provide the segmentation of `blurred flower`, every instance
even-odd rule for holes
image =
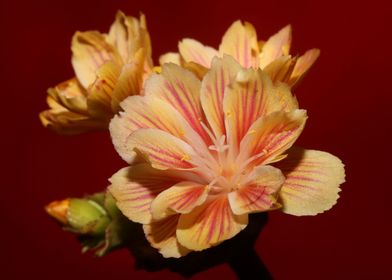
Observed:
[[[124,240],[124,234],[126,226],[126,221],[119,211],[112,196],[107,193],[99,193],[81,199],[79,198],[71,198],[60,201],[54,201],[45,207],[46,212],[52,217],[56,219],[67,230],[77,234],[79,239],[83,246],[82,252],[92,249],[96,251],[96,255],[101,256],[123,244]]]
[[[43,125],[63,134],[72,134],[99,129],[106,129],[111,118],[119,109],[119,103],[127,96],[140,94],[144,80],[152,71],[152,64],[150,40],[144,15],[141,15],[139,20],[133,17],[126,17],[122,12],[118,12],[115,21],[112,25],[108,34],[102,34],[96,31],[76,32],[72,39],[72,63],[76,77],[64,82],[48,90],[47,102],[50,109],[40,113],[40,119]]]
[[[273,81],[281,81],[286,83],[290,86],[294,86],[306,73],[314,63],[319,55],[319,49],[314,49],[308,50],[304,55],[291,57],[290,50],[292,38],[292,32],[290,24],[285,27],[265,41],[258,41],[256,31],[252,24],[247,22],[243,23],[238,20],[231,25],[224,35],[218,50],[202,44],[196,40],[187,38],[182,40],[178,45],[179,53],[168,53],[160,57],[160,61],[161,65],[170,62],[179,64],[194,72],[199,78],[203,77],[207,70],[211,65],[212,59],[216,56],[222,57],[224,53],[230,55],[244,68],[261,68],[268,74]]]
[[[144,96],[130,96],[120,104],[124,111],[114,117],[110,124],[111,135],[117,151],[131,166],[122,169],[112,176],[109,188],[123,214],[133,221],[143,224],[147,240],[166,257],[179,257],[193,250],[198,251],[211,247],[233,237],[248,225],[248,213],[267,211],[280,208],[286,213],[296,215],[315,215],[331,208],[338,199],[339,186],[344,180],[344,167],[340,160],[329,153],[292,147],[303,130],[307,116],[305,110],[301,110],[287,85],[279,82],[273,83],[268,75],[259,69],[241,67],[231,56],[224,55],[223,58],[214,58],[208,71],[201,82],[192,72],[174,64],[164,64],[160,75],[156,74],[146,81]]]

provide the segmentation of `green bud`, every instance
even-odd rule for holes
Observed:
[[[87,199],[70,199],[69,208],[67,214],[67,218],[69,225],[68,229],[76,232],[81,234],[85,234],[98,235],[104,234],[106,228],[110,222],[110,218],[109,218],[105,209],[93,200]]]

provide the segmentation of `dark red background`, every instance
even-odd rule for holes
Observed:
[[[312,47],[320,47],[322,56],[296,92],[301,105],[308,110],[310,117],[305,130],[299,141],[301,146],[328,151],[340,157],[346,165],[347,178],[338,204],[330,211],[316,217],[297,218],[277,212],[271,213],[269,223],[258,240],[257,250],[276,279],[386,279],[390,275],[391,229],[391,206],[392,190],[390,176],[391,84],[391,10],[386,1],[358,1],[242,1],[215,3],[211,1],[179,1],[175,3],[164,1],[42,1],[1,1],[1,65],[2,158],[2,191],[0,197],[1,229],[1,279],[109,279],[182,279],[169,271],[150,273],[133,270],[134,261],[124,249],[101,259],[95,258],[89,254],[80,254],[80,246],[71,235],[60,230],[44,213],[43,206],[52,200],[102,190],[107,184],[107,178],[125,164],[114,151],[107,133],[94,133],[71,137],[61,137],[41,127],[37,114],[45,108],[46,88],[72,76],[70,60],[70,38],[75,31],[94,29],[107,32],[117,9],[136,16],[141,10],[146,14],[152,38],[155,62],[159,54],[176,50],[177,41],[184,37],[191,37],[216,47],[224,31],[236,19],[248,20],[254,24],[261,38],[266,38],[288,23],[294,26],[294,54]],[[193,277],[197,279],[224,276],[226,280],[235,279],[228,266],[220,266]]]

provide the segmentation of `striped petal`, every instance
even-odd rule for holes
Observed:
[[[158,195],[152,203],[151,208],[151,212],[154,219],[161,219],[173,214],[178,213],[188,213],[192,211],[195,207],[203,203],[207,197],[209,189],[209,185],[202,185],[198,183],[186,181],[185,182],[181,182],[164,191]]]
[[[146,81],[145,88],[145,95],[149,95],[157,97],[167,102],[180,113],[193,129],[207,142],[209,141],[209,137],[200,123],[203,119],[202,111],[200,101],[200,82],[194,74],[189,71],[184,69],[177,65],[173,64],[166,64],[162,66],[162,75],[154,75]]]
[[[222,42],[219,48],[219,52],[221,55],[226,54],[230,55],[236,59],[243,67],[247,68],[254,67],[258,67],[258,60],[257,56],[259,52],[259,47],[257,39],[257,35],[255,29],[251,24],[247,22],[243,23],[238,20],[231,25],[222,38]]]
[[[179,138],[185,140],[187,128],[187,124],[180,114],[168,104],[160,99],[152,96],[131,96],[122,102],[121,105],[124,111],[114,117],[111,122],[109,127],[113,143],[117,151],[124,160],[131,163],[135,157],[134,147],[130,147],[127,141],[129,135],[138,129],[145,128],[154,128],[159,129]]]
[[[148,164],[138,164],[133,166],[127,167],[120,170],[112,176],[109,180],[111,184],[108,189],[115,199],[118,207],[126,217],[135,222],[146,224],[151,222],[152,218],[150,210],[150,206],[155,197],[161,192],[178,182],[179,180],[174,173],[155,169]]]
[[[279,57],[286,55],[288,55],[290,50],[292,38],[292,32],[291,27],[292,26],[288,25],[283,28],[277,33],[270,37],[263,45],[262,50],[259,56],[259,65],[262,69]]]
[[[94,82],[96,78],[96,72],[105,62],[112,60],[117,63],[121,64],[121,59],[113,47],[105,41],[105,36],[95,31],[89,31],[87,32],[76,32],[72,40],[72,64],[77,77],[80,83],[86,88]]]
[[[143,225],[143,229],[147,239],[151,245],[153,247],[159,250],[160,253],[166,258],[178,258],[185,255],[191,251],[183,246],[177,241],[176,235],[176,231],[179,217],[179,215],[172,215],[165,219],[153,222],[149,224]]]
[[[162,130],[150,128],[145,128],[137,130],[130,135],[126,142],[126,149],[129,151],[136,149],[144,157],[150,162],[154,168],[165,170],[166,169],[190,169],[194,168],[194,163],[193,163],[197,156],[191,146],[178,138]]]
[[[201,43],[195,40],[191,39],[183,39],[178,46],[181,57],[183,58],[185,62],[194,62],[203,66],[207,68],[210,68],[213,57],[218,56],[218,51],[211,47],[202,45]]]
[[[120,68],[117,64],[112,61],[108,61],[99,68],[96,72],[96,79],[92,85],[88,89],[88,93],[87,101],[89,113],[93,116],[99,118],[110,118],[113,114],[112,108],[111,106],[113,90],[115,88],[120,72]]]
[[[196,208],[188,214],[181,214],[178,224],[177,233],[178,242],[189,249],[197,251],[209,248],[233,237],[248,225],[248,214],[238,215],[233,214],[226,196],[220,196]]]
[[[261,116],[265,115],[268,110],[268,98],[272,96],[273,86],[271,81],[268,76],[259,70],[247,69],[249,70],[242,70],[237,74],[236,81],[228,88],[226,90],[223,102],[223,108],[225,115],[225,122],[228,141],[232,151],[236,151],[240,142],[252,124]]]
[[[224,55],[222,59],[218,58],[215,58],[212,63],[211,68],[202,81],[201,92],[200,99],[201,97],[201,103],[208,122],[217,138],[220,138],[225,132],[224,115],[222,103],[223,103],[224,93],[227,86],[234,81],[236,75],[240,69],[240,65],[230,56]]]
[[[299,136],[304,127],[307,116],[305,110],[296,110],[288,113],[282,112],[276,112],[264,117],[258,119],[250,128],[240,145],[240,153],[237,159],[239,164],[246,162],[248,165],[251,161],[253,165],[267,164],[281,159],[281,154],[291,147]]]
[[[338,158],[328,153],[314,150],[308,150],[300,148],[293,148],[288,153],[288,157],[275,166],[281,169],[286,178],[284,183],[280,192],[280,196],[283,206],[283,212],[297,216],[310,215],[315,215],[330,209],[336,203],[339,196],[338,194],[340,190],[339,186],[345,181],[345,175],[344,166]]]
[[[305,54],[298,58],[293,71],[289,80],[288,83],[292,87],[298,83],[308,71],[315,62],[319,56],[320,54],[320,50],[316,49],[310,49],[312,50],[308,50]]]
[[[280,206],[276,202],[277,193],[284,182],[285,178],[280,170],[271,166],[259,166],[254,169],[249,177],[251,177],[249,183],[233,192],[229,193],[228,197],[233,213],[239,215],[247,213],[260,212],[275,209]]]

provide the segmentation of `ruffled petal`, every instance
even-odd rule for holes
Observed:
[[[280,170],[271,166],[260,166],[255,168],[249,176],[249,182],[235,191],[229,193],[228,197],[231,208],[234,214],[240,215],[241,214],[266,211],[275,209],[281,205],[276,203],[277,199],[277,194],[285,180],[284,176]]]
[[[137,130],[130,135],[126,142],[127,153],[135,149],[152,164],[154,168],[165,170],[166,169],[191,169],[195,167],[194,163],[193,163],[197,156],[191,146],[178,138],[162,130],[150,128],[145,128]]]
[[[125,112],[121,112],[112,119],[109,127],[113,143],[117,151],[123,159],[130,163],[132,162],[135,156],[135,153],[132,148],[127,145],[128,136],[138,129],[145,128],[154,128],[159,129],[179,138],[185,140],[189,130],[185,121],[179,113],[168,104],[160,99],[152,96],[136,96],[138,95],[129,97],[120,104]]]
[[[267,164],[281,159],[281,155],[294,144],[294,143],[299,136],[303,129],[307,118],[305,110],[295,110],[289,113],[281,112],[276,112],[268,115],[268,116],[260,118],[252,125],[240,145],[240,153],[237,159],[239,164],[246,162],[247,164],[251,163],[253,165]]]
[[[121,58],[113,47],[105,41],[105,36],[95,31],[89,31],[87,32],[76,32],[72,40],[72,64],[77,77],[80,83],[86,88],[94,82],[96,78],[96,72],[105,62],[112,60],[116,63],[121,64]]]
[[[177,238],[180,243],[187,248],[192,250],[199,251],[218,244],[233,237],[248,225],[248,214],[238,215],[233,214],[226,196],[221,196],[210,201],[196,208],[188,214],[182,214],[180,217],[177,230]]]
[[[292,38],[292,32],[291,27],[292,26],[288,25],[283,28],[277,33],[270,37],[263,45],[261,52],[259,56],[259,65],[262,69],[279,57],[286,55],[288,55],[290,50]]]
[[[293,87],[293,86],[297,84],[309,70],[316,61],[320,54],[320,50],[318,49],[310,49],[312,50],[308,50],[305,54],[298,58],[293,71],[288,82],[289,85]]]
[[[284,183],[280,192],[280,196],[283,206],[282,210],[286,213],[298,216],[309,215],[315,215],[330,209],[336,203],[339,196],[338,194],[340,190],[339,186],[345,181],[345,175],[344,166],[338,158],[328,153],[315,150],[309,150],[295,147],[289,150],[287,158],[276,164],[276,167],[281,169],[286,178]]]
[[[179,215],[172,215],[163,220],[155,221],[149,224],[143,225],[144,233],[151,246],[159,250],[160,253],[166,258],[178,258],[185,255],[191,251],[183,246],[177,241],[176,235],[176,231],[179,217]]]
[[[155,197],[161,192],[180,181],[176,174],[172,172],[159,170],[153,168],[148,164],[138,164],[133,166],[127,167],[120,170],[112,176],[109,180],[111,184],[108,189],[115,199],[117,206],[126,217],[135,222],[146,224],[151,223],[152,219],[150,210],[150,206]]]
[[[255,29],[251,24],[247,22],[243,23],[239,20],[231,25],[222,38],[222,42],[219,48],[219,52],[221,55],[226,54],[230,55],[236,59],[243,67],[247,68],[254,67],[258,67],[258,61],[259,47],[257,39],[257,35]]]
[[[215,58],[212,63],[211,68],[205,77],[202,82],[200,99],[201,97],[201,103],[208,122],[217,139],[226,133],[225,128],[223,106],[223,100],[225,89],[235,78],[241,67],[231,56],[225,55],[222,59],[218,58]]]
[[[208,193],[209,189],[209,185],[202,185],[198,183],[186,181],[185,182],[181,182],[164,191],[157,196],[152,203],[151,207],[151,211],[153,218],[158,220],[177,213],[183,213],[183,214],[191,212],[195,207],[201,204],[206,200]]]
[[[76,78],[72,78],[57,85],[53,88],[48,88],[48,99],[47,101],[50,108],[55,109],[66,109],[70,111],[82,114],[87,114],[87,106],[86,97],[87,93],[77,80]]]
[[[203,116],[200,101],[200,82],[194,74],[174,64],[166,64],[162,66],[162,75],[154,75],[146,81],[145,88],[145,95],[149,95],[157,97],[167,102],[180,113],[193,129],[195,131],[207,142],[209,141],[209,137],[203,128],[200,122],[203,120]]]
[[[181,57],[183,58],[185,62],[194,62],[199,64],[207,68],[210,68],[213,57],[218,56],[218,51],[211,47],[202,45],[201,43],[195,40],[191,39],[183,39],[178,46]]]

